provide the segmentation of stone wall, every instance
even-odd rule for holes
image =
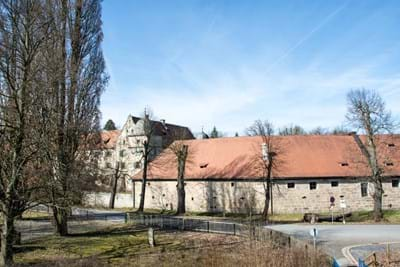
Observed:
[[[110,199],[110,193],[106,192],[91,192],[86,194],[84,202],[84,205],[94,207],[101,207],[108,208]],[[130,193],[119,193],[116,195],[115,202],[115,208],[132,208],[133,206],[133,201],[132,194]]]
[[[273,210],[277,213],[292,213],[325,212],[330,211],[330,197],[335,197],[334,211],[340,211],[339,199],[344,199],[347,206],[346,211],[369,210],[373,209],[373,201],[371,195],[373,191],[373,184],[368,184],[367,196],[361,196],[361,183],[367,183],[366,179],[337,179],[307,180],[291,180],[277,181],[273,187]],[[186,181],[186,207],[187,211],[216,212],[259,213],[263,210],[264,196],[264,186],[262,182],[226,181]],[[165,210],[171,210],[176,209],[177,200],[176,181],[149,181],[146,189],[145,208],[151,208]],[[400,187],[392,187],[392,180],[400,180],[400,178],[385,180],[384,185],[383,209],[400,209]],[[136,181],[134,185],[134,192],[116,194],[116,208],[124,208],[139,207],[141,183]],[[110,193],[88,193],[85,204],[92,206],[108,206]],[[310,182],[316,182],[316,189],[310,190]],[[288,183],[294,183],[294,188],[288,188]],[[338,186],[332,186],[336,181]]]
[[[347,206],[346,211],[363,210],[369,210],[373,208],[373,201],[371,195],[373,191],[373,184],[368,184],[367,196],[362,196],[361,191],[361,183],[367,183],[367,179],[351,179],[317,179],[291,180],[277,181],[273,187],[273,210],[277,213],[295,213],[318,212],[328,212],[330,207],[330,199],[333,195],[335,199],[334,211],[340,211],[339,199],[344,199]],[[225,212],[258,213],[262,211],[264,200],[264,186],[262,182],[224,181],[186,181],[186,207],[188,211],[218,212],[227,211]],[[177,201],[176,186],[176,181],[150,181],[147,186],[145,208],[166,209],[175,209]],[[399,180],[399,178],[394,179],[387,179],[383,185],[385,191],[383,199],[383,209],[400,209],[400,187],[392,187],[392,180]],[[135,199],[136,207],[139,203],[141,182],[135,182]],[[310,188],[310,182],[316,182],[316,188],[312,190]],[[288,183],[294,183],[294,188],[288,188]]]

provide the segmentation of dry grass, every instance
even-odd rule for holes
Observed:
[[[162,266],[213,266],[217,267],[240,266],[254,266],[277,267],[295,267],[299,266],[318,267],[331,266],[331,264],[322,253],[313,251],[305,251],[304,249],[296,248],[289,249],[287,248],[278,248],[266,243],[258,243],[253,241],[251,242],[245,242],[229,245],[195,249],[176,252],[169,252],[145,255],[136,258],[135,263],[130,266],[153,266],[158,264]]]
[[[280,266],[284,267],[293,266],[308,266],[313,267],[330,266],[323,254],[311,250],[307,251],[303,249],[286,249],[275,247],[268,243],[254,242],[242,237],[203,233],[156,231],[156,247],[152,248],[147,245],[147,229],[127,225],[107,228],[102,231],[84,233],[72,235],[68,237],[49,236],[27,242],[20,247],[15,259],[18,266],[66,266],[70,267],[77,266],[203,266]]]

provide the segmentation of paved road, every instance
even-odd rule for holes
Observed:
[[[73,208],[72,211],[73,216],[70,219],[68,224],[69,226],[69,230],[74,233],[88,231],[93,231],[104,227],[108,225],[123,223],[125,222],[125,213],[121,212],[117,212],[108,210],[91,209],[77,208]],[[16,227],[19,232],[21,232],[21,236],[22,240],[26,240],[46,235],[50,235],[54,233],[54,227],[50,220],[18,220],[16,223]],[[47,208],[44,207],[39,209],[40,210],[47,211]]]
[[[400,225],[357,225],[353,224],[341,225],[336,224],[332,225],[322,224],[324,225],[297,224],[287,224],[281,225],[266,226],[266,227],[289,234],[299,239],[306,240],[313,240],[309,233],[310,229],[317,228],[319,233],[317,240],[317,245],[330,255],[334,257],[345,266],[345,264],[349,262],[342,253],[342,249],[346,247],[375,243],[394,242],[400,242]],[[357,252],[361,255],[364,253]]]

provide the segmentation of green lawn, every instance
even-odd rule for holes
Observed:
[[[23,245],[18,247],[18,252],[15,258],[17,264],[31,265],[36,264],[51,265],[52,262],[70,262],[77,263],[78,260],[86,258],[96,262],[93,266],[105,264],[109,265],[118,266],[126,262],[126,258],[133,257],[138,254],[159,252],[163,249],[173,250],[181,247],[183,242],[182,238],[177,238],[172,234],[165,232],[160,232],[156,233],[156,241],[158,245],[154,248],[150,248],[147,242],[147,229],[130,225],[122,225],[115,227],[105,228],[101,231],[72,234],[67,237],[61,237],[53,235],[25,242]],[[87,266],[88,262],[82,265]]]
[[[352,216],[350,218],[346,219],[347,222],[362,223],[372,223],[374,222],[373,217],[373,211],[358,211],[356,212],[352,212]],[[400,223],[400,210],[384,210],[384,218],[382,222],[385,223]]]
[[[15,266],[39,266],[64,267],[125,266],[209,266],[213,267],[250,266],[282,267],[297,266],[321,267],[332,266],[325,255],[318,251],[306,251],[303,247],[287,249],[274,246],[268,242],[261,243],[237,236],[194,232],[172,232],[157,230],[155,235],[156,239],[156,247],[149,247],[147,239],[147,229],[139,226],[131,225],[118,225],[94,232],[84,232],[72,234],[68,237],[48,236],[25,242],[20,246],[16,246],[17,252],[15,256]]]

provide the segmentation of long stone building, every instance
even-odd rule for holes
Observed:
[[[101,137],[102,143],[100,149],[100,153],[99,166],[105,177],[111,177],[117,168],[120,175],[120,187],[122,191],[128,191],[132,190],[131,177],[142,170],[143,166],[143,143],[147,138],[145,132],[143,119],[129,115],[124,125],[121,130],[107,131],[101,131]],[[165,148],[174,141],[180,139],[193,139],[194,137],[189,128],[168,123],[164,120],[158,121],[150,120],[150,126],[152,129],[152,135],[150,139],[151,152],[150,155],[150,160],[154,159]]]
[[[274,146],[278,148],[272,175],[273,184],[271,208],[277,213],[325,212],[330,210],[332,196],[335,200],[333,210],[341,211],[340,201],[346,206],[345,210],[367,210],[373,208],[372,192],[374,187],[368,180],[370,170],[356,140],[365,141],[365,136],[349,135],[305,135],[303,136],[291,136],[273,137]],[[263,160],[266,152],[262,137],[234,137],[184,141],[188,146],[189,153],[185,173],[186,207],[188,211],[259,213],[263,209],[265,180]],[[167,149],[152,161],[149,167],[145,207],[159,209],[175,209],[177,201],[177,160],[171,150]],[[383,198],[383,209],[400,209],[400,135],[382,135],[377,138],[380,165],[384,169]],[[134,180],[134,204],[139,203],[140,191],[140,175],[135,175]]]

